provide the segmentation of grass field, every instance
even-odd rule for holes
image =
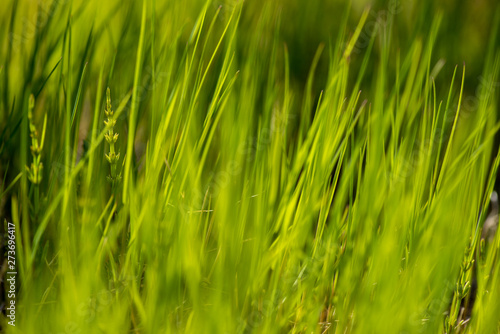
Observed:
[[[0,217],[2,221],[1,305],[0,328],[7,333],[77,334],[92,333],[500,333],[500,233],[495,233],[498,222],[497,174],[500,161],[499,128],[500,8],[495,1],[421,0],[354,1],[120,0],[4,0],[0,9]]]

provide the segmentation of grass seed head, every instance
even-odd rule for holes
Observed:
[[[30,135],[32,143],[30,147],[31,153],[33,158],[33,162],[31,163],[30,167],[26,166],[26,169],[28,173],[28,177],[31,182],[36,185],[41,184],[42,177],[43,165],[41,161],[41,154],[43,147],[43,135],[45,134],[45,130],[46,120],[44,123],[44,128],[42,132],[42,138],[40,143],[38,140],[39,134],[34,123],[33,116],[33,112],[35,104],[35,99],[32,93],[29,99],[29,108],[28,113],[29,127]]]
[[[105,135],[105,139],[109,146],[109,153],[105,154],[106,159],[110,165],[110,174],[107,178],[114,188],[121,179],[121,173],[117,173],[117,164],[119,160],[120,156],[120,152],[115,152],[115,143],[117,142],[119,134],[114,132],[114,126],[116,125],[116,121],[113,117],[114,113],[111,105],[110,90],[108,86],[106,93],[106,104],[105,115],[107,119],[103,121],[107,129]]]

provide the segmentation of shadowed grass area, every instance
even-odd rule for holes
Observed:
[[[32,2],[8,1],[0,11],[2,21],[0,59],[0,212],[5,236],[1,328],[10,333],[492,333],[500,332],[500,237],[494,228],[482,233],[483,224],[498,225],[490,200],[495,188],[500,157],[497,139],[500,53],[498,31],[500,9],[485,1],[474,6],[456,1],[438,3],[426,1],[346,2],[255,1],[145,0],[132,2],[61,0]],[[16,295],[9,298],[9,257],[15,235]],[[15,328],[6,307],[15,300]]]

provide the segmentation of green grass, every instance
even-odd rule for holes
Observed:
[[[5,315],[0,316],[0,327],[10,333],[492,333],[500,333],[500,233],[485,241],[480,232],[488,215],[500,161],[498,107],[500,53],[498,31],[500,8],[447,3],[375,2],[371,8],[364,1],[348,2],[250,1],[146,0],[133,2],[61,0],[33,2],[8,0],[0,10],[0,76],[0,213],[2,220],[16,224],[16,327],[10,326]],[[473,307],[469,320],[460,311],[463,303]]]

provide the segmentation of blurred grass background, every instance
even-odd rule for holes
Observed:
[[[113,333],[136,332],[244,333],[325,332],[387,333],[448,332],[497,333],[499,328],[499,237],[482,247],[475,226],[486,219],[498,164],[497,154],[499,38],[497,34],[499,11],[495,0],[471,1],[235,1],[148,1],[7,0],[0,10],[0,112],[2,196],[0,216],[17,224],[19,286],[16,329],[7,325],[7,317],[0,324],[11,333]],[[123,179],[115,198],[106,178],[110,168],[103,155],[109,150],[102,138],[106,87],[110,87],[121,156],[119,164]],[[42,155],[43,179],[39,186],[30,183],[24,170],[31,163],[28,112],[29,94],[35,97],[34,121],[40,133],[47,114],[47,131]],[[463,291],[478,270],[478,297],[471,320],[459,325],[462,315],[449,315],[471,296]],[[42,197],[38,213],[33,204],[38,186]],[[461,101],[462,116],[454,127],[455,113]],[[471,268],[473,258],[483,266]]]
[[[335,41],[344,21],[352,28],[357,24],[363,9],[370,5],[369,22],[359,42],[360,46],[367,43],[375,22],[385,26],[390,19],[395,19],[391,33],[392,53],[399,49],[407,50],[417,38],[424,38],[429,34],[433,18],[441,12],[443,16],[434,57],[445,59],[448,64],[443,80],[446,82],[453,72],[453,66],[465,62],[468,66],[466,88],[473,91],[483,68],[484,56],[492,26],[495,10],[495,1],[404,1],[360,1],[315,1],[305,4],[295,1],[255,2],[246,5],[240,25],[239,56],[244,56],[254,27],[262,20],[264,12],[272,12],[271,18],[262,34],[261,48],[272,47],[265,40],[272,39],[275,33],[277,16],[281,17],[279,42],[287,44],[290,55],[290,71],[294,84],[304,86],[316,50],[321,43],[329,44]],[[16,7],[14,2],[6,3],[2,11],[4,36],[2,47],[4,60],[10,54],[9,42],[15,46],[9,68],[3,68],[12,82],[22,80],[33,61],[35,66],[33,77],[42,77],[60,57],[53,49],[62,47],[62,39],[67,22],[69,1],[23,1]],[[74,31],[72,51],[78,59],[82,57],[89,35],[92,29],[94,48],[100,52],[89,53],[88,57],[100,56],[110,61],[119,47],[121,51],[116,53],[116,78],[120,83],[121,76],[134,75],[129,69],[130,58],[135,56],[140,26],[141,2],[123,3],[110,1],[105,3],[71,1],[71,23]],[[156,32],[160,44],[167,41],[177,41],[177,49],[181,52],[190,35],[193,26],[204,3],[195,1],[182,5],[167,1],[158,3],[156,11],[163,14],[156,17]],[[220,5],[221,13],[215,26],[222,30],[223,24],[239,1],[213,1],[208,11],[212,16]],[[4,105],[13,99],[16,86],[12,84],[11,91],[4,90]],[[97,75],[101,66],[97,62],[89,64],[89,71]],[[50,31],[50,35],[36,38],[37,26],[42,30]],[[326,70],[318,73],[318,85],[325,81]],[[376,44],[374,54],[380,53],[380,46]],[[345,15],[349,6],[353,6],[348,16]],[[36,60],[31,59],[36,46]],[[361,61],[359,53],[354,61]],[[323,59],[324,70],[327,61]],[[369,70],[367,76],[374,75]]]

